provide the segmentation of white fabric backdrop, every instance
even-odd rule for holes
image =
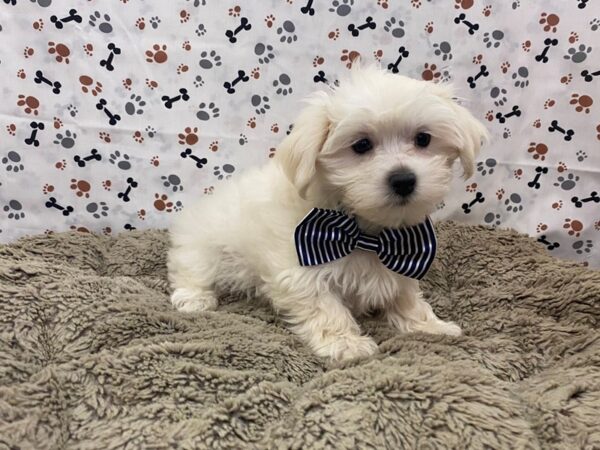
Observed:
[[[600,51],[594,47],[600,36],[600,6],[595,1],[369,0],[289,0],[220,2],[215,0],[142,1],[138,0],[5,0],[0,3],[0,66],[2,102],[0,109],[0,240],[10,241],[24,234],[69,230],[115,233],[129,229],[167,226],[172,215],[198,196],[210,195],[249,166],[266,162],[294,119],[304,95],[342,76],[358,53],[366,61],[379,61],[385,67],[396,62],[400,73],[437,82],[453,82],[471,110],[487,123],[494,139],[480,157],[475,177],[467,182],[456,180],[453,192],[437,215],[442,218],[513,228],[539,237],[554,254],[600,266],[600,117],[597,99],[600,83]],[[182,88],[187,95],[166,109],[162,96],[178,96]],[[236,81],[229,94],[223,83]],[[112,125],[107,114],[121,116]],[[516,106],[519,114],[504,119]],[[467,80],[483,72],[472,84]]]

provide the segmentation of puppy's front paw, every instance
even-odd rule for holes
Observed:
[[[339,336],[334,338],[330,338],[323,342],[316,343],[314,346],[315,351],[318,356],[327,357],[334,361],[341,361],[359,358],[365,358],[378,352],[378,347],[375,341],[371,337],[348,334],[350,335]]]
[[[462,332],[461,328],[453,322],[446,322],[438,319],[438,320],[428,322],[424,323],[419,331],[422,331],[426,333],[447,335],[452,336],[461,336]]]
[[[217,308],[217,299],[212,294],[207,292],[185,288],[177,288],[171,296],[171,301],[175,308],[179,311],[188,313],[195,312],[213,310]]]

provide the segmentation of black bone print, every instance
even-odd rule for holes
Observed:
[[[482,192],[477,192],[475,196],[471,201],[467,203],[463,203],[461,207],[462,207],[464,213],[467,214],[471,213],[472,209],[473,206],[478,203],[482,203],[486,200]]]
[[[107,102],[104,98],[101,98],[96,105],[96,109],[103,111],[105,114],[109,119],[109,124],[113,126],[117,124],[121,119],[120,115],[116,114],[113,114],[107,107],[108,103]]]
[[[180,88],[179,91],[179,95],[174,96],[169,98],[168,94],[160,98],[164,102],[164,106],[168,109],[171,109],[174,103],[179,101],[181,100],[186,102],[191,98],[188,94],[188,90],[185,88]]]
[[[558,39],[546,38],[544,41],[545,48],[543,50],[541,54],[535,56],[535,60],[539,62],[546,63],[549,61],[549,57],[547,55],[549,51],[550,48],[558,45]]]
[[[410,53],[409,52],[404,46],[401,46],[398,50],[399,55],[398,56],[395,62],[393,63],[388,64],[387,68],[393,73],[397,73],[399,72],[399,68],[398,67],[400,63],[404,59],[408,57]]]
[[[308,14],[308,15],[312,16],[315,14],[315,10],[313,7],[314,0],[307,0],[307,2],[305,6],[301,7],[300,11],[304,14]]]
[[[245,71],[243,70],[238,70],[238,73],[236,78],[230,82],[228,81],[223,84],[224,88],[226,89],[227,93],[232,94],[236,92],[234,87],[237,83],[241,82],[245,82],[249,81],[250,77],[246,75]]]
[[[568,141],[572,140],[573,135],[574,137],[575,131],[572,129],[568,129],[562,128],[559,124],[557,120],[552,120],[550,127],[548,129],[549,132],[558,132],[564,135],[564,141]]]
[[[82,157],[79,155],[75,155],[73,159],[74,159],[75,163],[80,167],[86,167],[87,163],[91,161],[101,161],[102,157],[99,153],[97,149],[92,149],[89,155]]]
[[[185,159],[188,158],[192,159],[194,161],[197,168],[203,168],[207,163],[208,162],[206,158],[201,158],[193,154],[191,149],[187,148],[186,150],[180,153],[180,156]]]
[[[535,170],[536,174],[534,178],[534,179],[529,182],[528,181],[528,186],[535,189],[540,189],[541,185],[539,181],[541,176],[548,173],[548,168],[546,167],[537,166]]]
[[[555,249],[560,247],[560,243],[556,242],[552,242],[552,243],[548,241],[546,235],[542,235],[536,240],[539,242],[545,245],[547,249],[551,251]]]
[[[77,14],[77,9],[70,9],[68,15],[62,18],[58,18],[55,14],[50,17],[51,24],[52,22],[58,30],[63,29],[65,23],[68,23],[73,21],[76,23],[82,23],[82,17]]]
[[[481,77],[485,77],[489,76],[489,72],[486,67],[487,66],[484,65],[480,66],[479,71],[475,76],[469,76],[467,79],[468,84],[469,82],[469,87],[472,89],[476,87],[476,81]]]
[[[373,30],[376,28],[376,24],[371,16],[369,16],[365,19],[365,23],[364,23],[360,25],[350,24],[347,29],[351,32],[352,36],[357,37],[360,35],[360,31],[367,29]]]
[[[24,140],[25,144],[28,145],[32,145],[37,148],[40,144],[40,142],[37,138],[38,131],[43,130],[44,130],[45,126],[43,122],[39,122],[33,121],[30,124],[31,132],[30,136]]]
[[[496,114],[496,118],[501,124],[505,123],[507,119],[514,116],[519,117],[520,117],[522,113],[520,110],[518,105],[514,105],[509,113],[500,113],[500,112]]]
[[[132,199],[129,197],[129,193],[130,195],[132,189],[134,189],[138,187],[138,182],[131,177],[126,178],[127,187],[124,192],[118,192],[117,197],[121,199],[125,202],[128,202]]]
[[[114,43],[109,43],[107,47],[110,53],[109,54],[107,58],[100,61],[100,65],[101,67],[105,67],[108,71],[112,71],[114,70],[113,61],[115,55],[120,55],[121,53],[121,49],[117,47]]]
[[[571,200],[575,207],[578,208],[582,208],[585,203],[593,202],[596,203],[600,203],[600,197],[596,191],[592,191],[588,197],[584,198],[580,198],[576,196],[572,197]]]
[[[71,206],[63,206],[57,203],[57,201],[55,197],[50,197],[46,203],[45,204],[46,208],[53,208],[62,211],[62,215],[65,216],[69,216],[73,211],[74,213],[74,208]]]
[[[227,30],[225,33],[226,37],[228,38],[230,43],[234,43],[237,42],[237,34],[244,30],[249,31],[247,30],[251,30],[252,26],[246,17],[242,17],[240,23],[241,24],[234,29],[236,30]]]
[[[468,30],[469,35],[474,35],[475,31],[479,30],[479,24],[470,22],[466,20],[466,14],[462,13],[458,16],[454,18],[454,22],[455,24],[459,24],[461,23],[467,26]]]
[[[60,82],[56,81],[53,82],[44,76],[42,70],[37,70],[35,74],[34,83],[39,84],[43,83],[53,87],[52,92],[55,94],[60,94],[61,88],[62,88],[62,84]]]

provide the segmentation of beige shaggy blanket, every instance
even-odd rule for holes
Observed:
[[[416,334],[400,335],[379,319],[363,320],[363,328],[378,341],[381,353],[369,359],[333,366],[311,354],[285,327],[264,302],[225,297],[218,311],[188,315],[174,311],[169,303],[165,259],[168,242],[165,231],[129,232],[114,238],[81,233],[30,237],[0,248],[0,449],[268,448],[393,449],[482,448],[600,449],[600,272],[549,257],[534,240],[506,231],[444,223],[438,225],[440,254],[422,286],[439,316],[459,322],[466,334],[458,338]]]

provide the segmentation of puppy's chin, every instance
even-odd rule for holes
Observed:
[[[422,203],[415,199],[399,199],[392,201],[387,205],[382,204],[371,208],[344,207],[344,209],[354,215],[365,232],[377,232],[384,228],[400,228],[415,225],[424,221],[426,217],[434,212],[436,208],[436,204]]]

